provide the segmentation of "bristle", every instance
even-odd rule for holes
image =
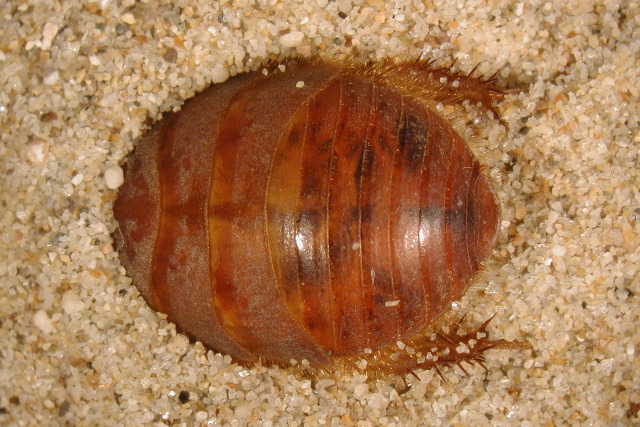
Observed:
[[[467,77],[472,77],[475,72],[479,66],[480,65],[479,63],[475,65],[472,69],[467,75]]]
[[[368,76],[385,84],[391,85],[406,95],[421,101],[428,100],[427,104],[432,109],[435,104],[440,103],[447,105],[459,106],[465,101],[479,105],[488,111],[506,127],[508,126],[502,120],[494,104],[505,96],[505,92],[495,86],[499,70],[487,79],[473,76],[478,67],[479,63],[467,74],[453,70],[456,63],[456,59],[448,67],[434,67],[434,60],[425,60],[419,58],[411,62],[394,63],[388,60],[375,64],[359,64],[355,62],[347,67],[346,72],[350,72]]]
[[[478,338],[478,333],[484,333],[495,315],[488,319],[479,326],[459,335],[459,331],[467,329],[462,322],[466,317],[466,313],[458,321],[454,321],[448,324],[449,328],[448,333],[441,330],[434,333],[435,339],[429,337],[432,333],[426,331],[411,339],[406,341],[403,350],[393,345],[366,356],[367,364],[365,372],[374,377],[387,374],[418,377],[416,371],[422,369],[432,369],[444,379],[442,368],[457,365],[467,375],[469,374],[463,363],[471,365],[477,364],[486,370],[484,353],[490,349],[509,348],[526,348],[525,344],[517,342],[509,342],[501,339],[493,340],[486,338]],[[356,357],[342,358],[336,363],[343,369],[352,369],[361,356]],[[467,347],[468,351],[459,351],[461,344]],[[414,349],[411,355],[407,352],[408,348]],[[416,357],[419,353],[422,357]]]

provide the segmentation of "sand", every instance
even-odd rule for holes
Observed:
[[[640,176],[638,169],[640,138],[640,4],[636,1],[479,1],[247,0],[214,2],[106,0],[36,2],[12,0],[0,3],[0,400],[0,425],[359,425],[640,425],[640,278]],[[370,60],[430,58],[468,73],[476,64],[478,76],[497,73],[497,84],[509,93],[498,108],[509,130],[480,112],[475,121],[482,134],[472,149],[486,164],[502,203],[503,217],[498,247],[470,293],[455,305],[472,326],[496,313],[488,331],[491,337],[527,342],[530,349],[487,352],[485,367],[443,368],[443,378],[428,370],[407,379],[409,389],[396,377],[369,378],[362,371],[309,380],[293,370],[260,366],[247,369],[175,332],[175,326],[148,307],[122,268],[110,234],[116,227],[111,208],[120,182],[120,165],[149,124],[213,82],[259,66],[269,58],[317,54],[337,60],[347,56]]]

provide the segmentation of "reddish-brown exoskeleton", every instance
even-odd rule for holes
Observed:
[[[462,294],[493,248],[499,224],[499,203],[481,167],[442,109],[468,100],[495,112],[493,103],[503,97],[492,81],[432,67],[428,62],[344,66],[320,61],[288,62],[285,70],[238,75],[222,85],[215,85],[186,103],[179,113],[166,115],[141,141],[127,165],[126,180],[113,210],[120,227],[116,234],[122,261],[146,300],[191,336],[244,364],[260,360],[286,365],[295,358],[322,369],[351,366],[364,357],[371,371],[403,374],[441,364],[482,361],[483,351],[501,342],[487,340],[483,333],[486,325],[463,335],[453,326],[446,335],[433,330],[433,326]]]

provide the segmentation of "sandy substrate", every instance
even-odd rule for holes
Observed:
[[[240,0],[213,6],[184,1],[74,1],[38,2],[17,0],[0,2],[0,390],[0,425],[9,425],[360,425],[627,425],[640,423],[640,278],[640,175],[638,171],[640,136],[640,6],[637,1],[488,1]],[[504,207],[500,243],[484,274],[457,307],[475,325],[496,312],[489,335],[528,342],[531,350],[498,350],[487,353],[486,371],[479,367],[443,369],[444,381],[430,370],[410,379],[408,392],[397,378],[368,379],[361,371],[310,381],[292,371],[258,366],[248,370],[188,340],[143,301],[120,264],[110,233],[115,229],[112,208],[118,182],[118,166],[151,122],[206,86],[263,63],[268,57],[315,54],[336,58],[345,54],[368,59],[427,57],[447,66],[455,58],[460,69],[490,76],[497,69],[498,86],[512,91],[498,107],[510,130],[481,115],[483,136],[473,149],[486,162]]]

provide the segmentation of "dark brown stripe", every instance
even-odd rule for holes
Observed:
[[[170,253],[171,251],[166,248],[171,245],[171,229],[169,225],[169,221],[167,217],[167,189],[173,184],[168,176],[171,169],[171,142],[174,138],[175,129],[174,124],[176,116],[172,116],[165,121],[158,139],[158,146],[156,164],[157,164],[159,184],[158,191],[160,203],[158,225],[158,231],[152,257],[152,304],[157,310],[167,314],[170,318],[174,318],[170,304],[167,276],[165,269],[171,262]]]
[[[421,262],[423,280],[429,289],[429,303],[427,318],[433,319],[443,312],[447,307],[443,307],[449,295],[451,282],[444,244],[445,218],[445,203],[447,188],[447,177],[450,165],[451,151],[448,141],[449,135],[447,131],[448,125],[432,112],[428,112],[427,116],[430,130],[428,146],[430,147],[429,154],[425,162],[424,184],[421,189],[420,212],[421,248],[424,256]]]
[[[468,201],[468,195],[472,170],[472,160],[465,146],[458,136],[452,130],[452,145],[454,162],[451,166],[449,198],[446,217],[447,242],[450,246],[451,260],[451,270],[456,289],[456,294],[461,293],[462,287],[473,273],[468,256],[468,231],[467,227]]]
[[[367,218],[370,214],[363,215],[363,193],[364,182],[370,179],[370,152],[371,140],[373,131],[378,113],[377,109],[378,105],[377,98],[378,90],[376,85],[373,81],[371,84],[371,99],[369,112],[364,137],[364,145],[360,161],[356,170],[356,181],[358,185],[358,248],[359,256],[358,256],[360,275],[359,285],[362,294],[361,298],[363,302],[363,323],[365,324],[366,338],[364,345],[368,348],[372,348],[371,334],[372,290],[370,284],[364,280],[364,251],[363,240],[369,236],[363,236],[363,218]]]
[[[291,120],[276,146],[273,156],[268,179],[265,212],[268,254],[276,282],[282,288],[291,316],[301,325],[303,321],[304,303],[301,289],[299,269],[299,258],[297,246],[298,232],[298,213],[300,209],[300,190],[302,185],[301,170],[301,161],[305,146],[308,129],[308,102],[304,102]]]
[[[297,232],[298,273],[300,278],[302,295],[304,302],[304,311],[303,324],[319,345],[326,350],[335,348],[335,335],[333,319],[333,294],[331,290],[331,273],[329,264],[328,235],[328,215],[327,206],[329,199],[333,152],[333,143],[339,118],[340,95],[339,82],[335,79],[331,85],[309,100],[308,122],[305,145],[301,161],[300,209],[298,213]]]
[[[350,354],[367,346],[368,326],[361,283],[362,272],[360,259],[359,218],[360,178],[359,171],[364,149],[363,140],[366,136],[370,117],[371,93],[371,82],[345,76],[341,81],[342,93],[341,119],[339,123],[334,148],[334,172],[330,194],[329,225],[329,252],[331,260],[332,280],[332,288],[334,296],[334,319],[336,331],[336,354]]]
[[[420,191],[422,183],[422,168],[429,132],[423,117],[426,113],[424,107],[407,97],[404,103],[404,114],[401,122],[395,168],[396,170],[392,184],[392,210],[395,216],[394,226],[392,230],[395,283],[400,301],[402,333],[409,334],[418,330],[422,326],[426,311],[424,283],[420,273],[419,228],[419,216],[416,208],[420,202]]]
[[[362,164],[363,176],[360,196],[362,268],[362,278],[369,328],[369,341],[372,348],[378,348],[396,340],[399,333],[398,324],[398,305],[386,305],[399,299],[395,291],[393,281],[389,225],[391,220],[390,201],[391,185],[398,130],[402,107],[402,99],[396,91],[384,86],[377,86],[373,103],[376,109],[371,119],[367,160]]]
[[[332,186],[336,171],[336,160],[335,147],[336,141],[344,114],[344,100],[343,102],[344,91],[342,85],[342,79],[336,81],[339,93],[339,99],[337,107],[338,114],[333,136],[331,140],[330,161],[328,177],[329,177],[326,204],[326,251],[329,282],[328,281],[327,298],[329,302],[332,330],[332,341],[329,350],[331,353],[338,352],[339,339],[338,337],[339,331],[336,320],[335,281],[331,257],[331,246],[332,238],[330,230],[332,225],[331,216],[331,204]]]

